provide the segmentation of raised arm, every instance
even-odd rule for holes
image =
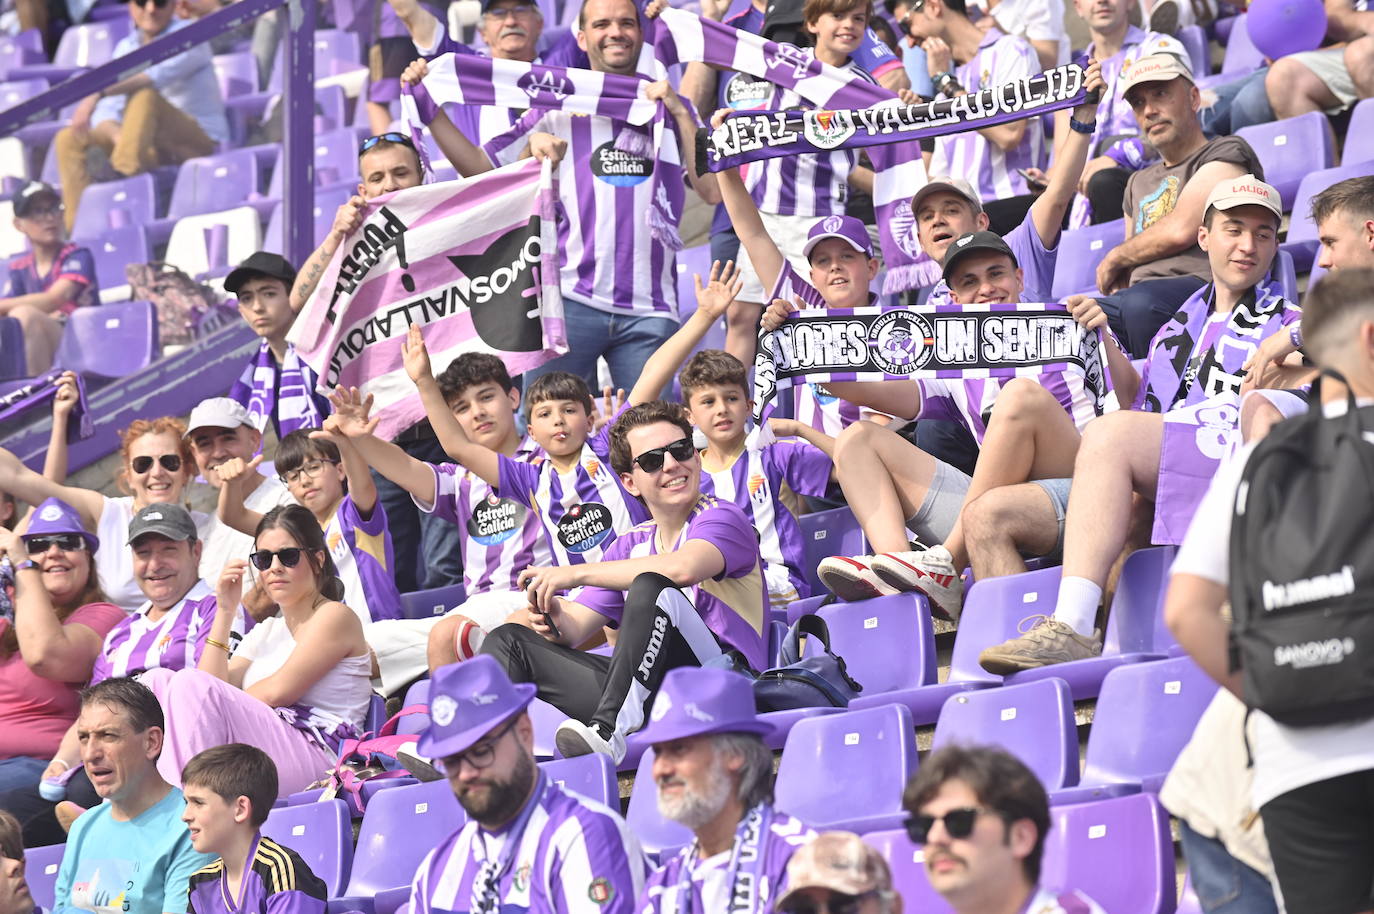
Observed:
[[[369,518],[377,501],[377,490],[367,462],[358,450],[346,436],[336,434],[327,429],[311,432],[311,437],[331,440],[338,447],[348,486],[348,494],[359,513],[365,519]]]
[[[403,348],[403,357],[406,370],[418,390],[428,418],[444,450],[452,459],[477,475],[493,487],[499,486],[500,464],[497,453],[468,439],[441,393],[432,371],[430,360],[419,325],[411,324]]]
[[[369,417],[374,397],[369,393],[364,399],[357,388],[337,388],[329,396],[335,412],[325,420],[324,427],[338,436],[346,437],[352,446],[367,464],[388,479],[422,501],[429,502],[434,498],[434,474],[427,463],[410,456],[399,446],[376,437],[377,419]]]
[[[708,282],[704,286],[700,274],[694,276],[697,304],[697,309],[673,336],[663,343],[646,362],[627,401],[631,406],[657,399],[692,352],[693,348],[725,313],[742,288],[742,282],[732,260],[723,266],[714,260]]]
[[[708,172],[698,176],[696,164],[696,133],[700,125],[667,80],[660,80],[647,87],[646,95],[649,99],[662,102],[675,124],[682,162],[689,182],[704,202],[713,205],[722,202],[716,175]]]
[[[428,120],[427,124],[439,149],[461,175],[466,177],[492,170],[493,164],[488,156],[468,139],[452,122],[439,106],[428,100],[428,95],[417,96],[417,104],[422,97],[429,104],[420,108],[421,117]],[[427,74],[427,62],[422,57],[408,65],[401,78],[402,85],[418,86]]]
[[[77,391],[77,379],[75,373],[68,371],[60,376],[52,410],[52,427],[49,446],[44,462],[43,476],[56,483],[64,483],[68,474],[68,434],[70,419],[78,400]]]
[[[246,535],[253,536],[264,515],[248,509],[245,505],[244,485],[264,459],[261,453],[247,461],[237,458],[231,458],[211,471],[217,473],[221,480],[217,508],[218,516],[222,523]]]
[[[834,455],[835,439],[807,423],[793,419],[771,418],[767,421],[774,434],[779,437],[798,437],[820,450],[833,461]]]
[[[755,270],[766,293],[771,291],[776,284],[785,263],[783,255],[765,228],[754,200],[745,187],[737,168],[724,169],[716,175],[722,199],[741,245],[748,251]]]
[[[333,256],[348,235],[362,224],[366,202],[361,195],[354,195],[337,209],[335,219],[328,234],[321,244],[310,256],[302,267],[291,290],[288,301],[289,305],[294,312],[299,313],[315,290],[323,276]]]
[[[228,650],[220,645],[231,645],[231,632],[242,599],[244,579],[248,572],[248,560],[236,557],[227,562],[216,583],[216,611],[206,643],[197,665],[198,669],[240,689],[250,661],[244,658],[230,658]]]
[[[0,447],[0,490],[32,505],[37,505],[51,496],[60,499],[73,507],[80,514],[83,526],[90,531],[96,530],[104,508],[104,496],[91,490],[59,484],[29,469],[10,451]]]
[[[433,49],[439,38],[443,27],[442,23],[416,0],[387,0],[395,13],[405,26],[416,48]]]
[[[1054,164],[1049,174],[1046,190],[1032,203],[1031,214],[1035,228],[1042,244],[1048,249],[1053,249],[1058,241],[1065,213],[1072,201],[1085,166],[1092,142],[1091,129],[1087,134],[1070,128],[1070,120],[1089,125],[1095,123],[1099,102],[1085,103],[1074,108],[1070,114],[1061,111],[1056,114],[1056,135],[1065,137],[1056,148]],[[1085,85],[1089,92],[1098,91],[1099,97],[1107,92],[1102,76],[1100,64],[1094,60],[1090,64],[1085,75]]]

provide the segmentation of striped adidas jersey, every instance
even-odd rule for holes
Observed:
[[[151,603],[146,603],[110,630],[92,668],[91,683],[131,675],[148,669],[163,668],[171,670],[195,669],[214,621],[217,604],[213,591],[204,580],[197,582],[180,602],[155,621],[150,620]],[[232,626],[231,646],[236,645],[253,623],[241,609]]]
[[[639,842],[619,815],[603,805],[561,787],[541,774],[530,803],[515,819],[524,823],[518,834],[488,831],[472,820],[436,847],[421,863],[411,885],[410,914],[467,914],[472,910],[473,884],[484,861],[507,858],[509,862],[496,878],[500,914],[552,914],[566,912],[597,912],[601,914],[631,914],[645,881],[645,862]],[[519,842],[509,855],[504,845],[509,841]]]
[[[326,908],[327,888],[298,853],[260,834],[249,852],[249,861],[236,897],[230,895],[223,857],[190,876],[189,914],[323,914]]]

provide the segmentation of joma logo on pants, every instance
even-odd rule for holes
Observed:
[[[647,682],[651,671],[661,649],[668,625],[667,617],[660,613],[655,617],[653,629],[645,652],[637,671],[640,678]]]

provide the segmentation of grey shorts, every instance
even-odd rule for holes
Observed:
[[[1049,479],[1032,480],[1031,483],[1042,488],[1049,498],[1055,512],[1057,524],[1057,534],[1053,550],[1043,557],[1053,564],[1062,560],[1065,528],[1065,520],[1072,478],[1056,478]]]
[[[930,486],[920,507],[914,515],[906,520],[906,526],[927,546],[944,543],[958,519],[966,493],[971,482],[970,477],[952,466],[938,460]]]

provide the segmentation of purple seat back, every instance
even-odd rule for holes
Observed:
[[[1374,158],[1343,164],[1339,166],[1310,172],[1303,177],[1298,187],[1292,209],[1290,224],[1285,245],[1292,245],[1298,242],[1309,242],[1314,253],[1318,242],[1317,225],[1311,220],[1311,200],[1315,195],[1337,183],[1348,178],[1374,175]],[[1369,113],[1368,130],[1374,131],[1374,105],[1361,104]],[[1348,149],[1353,153],[1358,142],[1349,144]],[[1348,133],[1352,138],[1358,134]]]
[[[0,318],[0,381],[28,378],[22,326],[16,318],[5,316]]]
[[[25,878],[34,902],[40,907],[46,910],[53,910],[55,906],[55,889],[60,865],[65,848],[65,844],[33,848],[25,850]]]
[[[241,97],[258,91],[258,74],[256,61],[251,52],[245,51],[213,56],[213,64],[223,98],[227,99]]]
[[[145,231],[141,224],[132,224],[120,229],[107,229],[98,236],[85,240],[76,237],[73,242],[89,248],[94,258],[96,278],[101,288],[124,286],[127,282],[125,267],[132,263],[146,263],[152,259]]]
[[[1172,547],[1154,547],[1133,552],[1124,563],[1110,609],[1104,640],[1104,654],[1163,653],[1175,642],[1163,622],[1163,602],[1167,586],[1170,567],[1176,550]]]
[[[113,228],[123,231],[129,226],[146,224],[156,217],[156,184],[152,175],[146,173],[132,177],[90,185],[83,191],[74,222],[72,235],[76,237],[98,237]]]
[[[1271,283],[1276,284],[1278,292],[1287,300],[1295,303],[1299,301],[1299,293],[1297,279],[1297,271],[1293,254],[1286,250],[1280,249],[1271,265],[1269,279]]]
[[[30,64],[46,63],[46,57],[42,50],[41,35],[38,40],[39,47],[34,48],[27,36],[38,34],[37,30],[29,30],[18,36],[0,36],[0,76],[10,69]]]
[[[1062,569],[1053,567],[999,578],[985,579],[974,583],[967,592],[951,658],[949,682],[968,681],[1000,682],[1001,678],[984,670],[978,663],[978,656],[984,649],[1016,635],[1023,620],[1036,615],[1053,615]]]
[[[1052,286],[1052,296],[1055,301],[1061,301],[1071,295],[1092,292],[1097,290],[1096,267],[1109,251],[1124,241],[1125,235],[1124,218],[1063,232]]]
[[[552,705],[536,697],[531,703],[528,708],[534,730],[534,754],[540,758],[553,758],[556,754],[554,736],[558,726],[569,717]]]
[[[71,26],[64,31],[54,54],[53,63],[59,66],[90,68],[109,62],[113,57],[114,48],[118,41],[132,29],[132,22],[126,16],[116,19]]]
[[[868,833],[862,837],[865,843],[877,850],[889,864],[894,890],[903,898],[903,911],[924,914],[953,914],[953,907],[931,887],[924,865],[923,848],[913,844],[903,828]]]
[[[930,613],[926,599],[920,595],[899,594],[853,603],[833,604],[818,613],[827,622],[833,652],[844,658],[850,675],[863,686],[861,694],[868,695],[931,684],[937,680],[936,654]]]
[[[1244,139],[1251,145],[1263,166],[1265,180],[1279,190],[1286,211],[1292,208],[1302,179],[1316,168],[1330,168],[1335,162],[1334,140],[1327,118],[1322,112],[1315,111],[1269,123],[1247,126],[1236,131],[1236,135]]]
[[[540,767],[550,779],[571,791],[619,811],[619,791],[615,767],[608,756],[598,753],[588,755],[567,759],[554,759],[539,763]]]
[[[816,567],[822,559],[835,555],[863,555],[866,548],[859,523],[849,508],[844,507],[803,515],[798,519],[804,544],[804,566],[802,570],[815,593],[827,593],[816,572]]]
[[[249,149],[239,149],[210,156],[192,158],[183,162],[178,171],[167,214],[172,219],[227,210],[241,205],[249,194],[259,191],[260,169],[256,153]]]
[[[397,730],[398,734],[415,735],[422,733],[430,725],[430,716],[426,713],[418,713],[403,717],[398,721]],[[403,707],[420,706],[427,706],[429,702],[430,680],[426,679],[413,683],[408,690],[403,703]]]
[[[361,42],[357,33],[335,29],[318,29],[314,37],[314,66],[316,79],[363,67]],[[285,64],[283,48],[279,47],[269,80],[268,90],[275,92],[280,91],[283,85],[282,79]]]
[[[1220,75],[1238,78],[1255,70],[1264,65],[1264,56],[1254,45],[1248,34],[1246,16],[1243,14],[1235,18],[1228,36],[1224,39],[1225,49]]]
[[[1367,98],[1358,102],[1353,109],[1345,135],[1347,139],[1342,158],[1343,163],[1348,161],[1357,165],[1369,158],[1369,147],[1366,142],[1359,139],[1374,136],[1374,99]]]
[[[385,700],[380,695],[373,693],[369,701],[369,707],[365,718],[364,727],[365,732],[377,734],[387,720]]]
[[[1064,891],[1071,889],[1081,891],[1113,914],[1171,914],[1175,909],[1176,890],[1174,849],[1170,835],[1169,817],[1152,794],[1136,794],[1094,802],[1051,807],[1051,827],[1046,840],[1040,885]]]
[[[348,128],[329,130],[315,137],[313,145],[313,162],[316,186],[331,186],[347,182],[358,174],[356,133]],[[272,199],[282,199],[284,186],[285,157],[279,157],[272,171],[267,196]]]
[[[800,616],[810,612],[816,612],[821,608],[822,604],[830,595],[822,589],[822,593],[793,602],[786,607],[786,616],[785,621],[789,625],[796,621]]]
[[[316,187],[313,211],[314,243],[318,244],[322,242],[332,226],[338,207],[347,201],[356,189],[356,184],[339,184],[329,187]],[[280,253],[284,253],[284,231],[283,226],[284,208],[278,204],[272,211],[264,237],[264,250]]]
[[[147,300],[76,309],[70,316],[54,359],[54,364],[79,372],[110,378],[124,377],[141,370],[152,362],[157,354],[157,316],[153,305]]]
[[[403,618],[412,619],[423,619],[442,615],[462,604],[466,596],[462,583],[445,587],[416,591],[401,595],[401,613]]]
[[[344,800],[336,799],[300,805],[278,807],[272,810],[262,828],[263,835],[297,852],[325,884],[330,897],[337,897],[348,883],[353,857],[351,820]]]
[[[1086,753],[1086,765],[1082,781],[1085,785],[1115,783],[1137,783],[1168,772],[1192,734],[1202,713],[1215,694],[1217,686],[1188,656],[1159,661],[1119,666],[1107,674],[1102,683]]]
[[[1203,77],[1210,74],[1211,66],[1211,59],[1208,38],[1204,29],[1196,24],[1180,28],[1176,36],[1188,53],[1191,68],[1195,77]]]
[[[370,800],[359,832],[352,872],[345,895],[370,898],[379,892],[409,884],[424,856],[465,823],[466,817],[446,779],[378,791]]]
[[[626,813],[626,822],[630,829],[639,839],[644,850],[651,854],[658,854],[666,850],[673,850],[690,844],[694,837],[691,831],[681,824],[665,818],[660,814],[657,804],[657,789],[652,774],[654,755],[653,749],[646,749],[639,761]]]
[[[775,794],[776,806],[820,830],[842,824],[853,830],[864,830],[860,820],[902,816],[901,797],[904,786],[917,767],[915,733],[910,711],[903,705],[891,704],[873,708],[807,718],[797,722],[787,736],[777,774]]]
[[[931,750],[954,744],[999,746],[1028,764],[1048,791],[1076,785],[1079,779],[1077,730],[1069,687],[1063,679],[1048,678],[1042,680],[992,689],[961,692],[947,699],[936,726]]]
[[[48,80],[41,78],[30,78],[12,81],[0,82],[0,111],[8,109],[25,100],[46,91],[49,87]]]

